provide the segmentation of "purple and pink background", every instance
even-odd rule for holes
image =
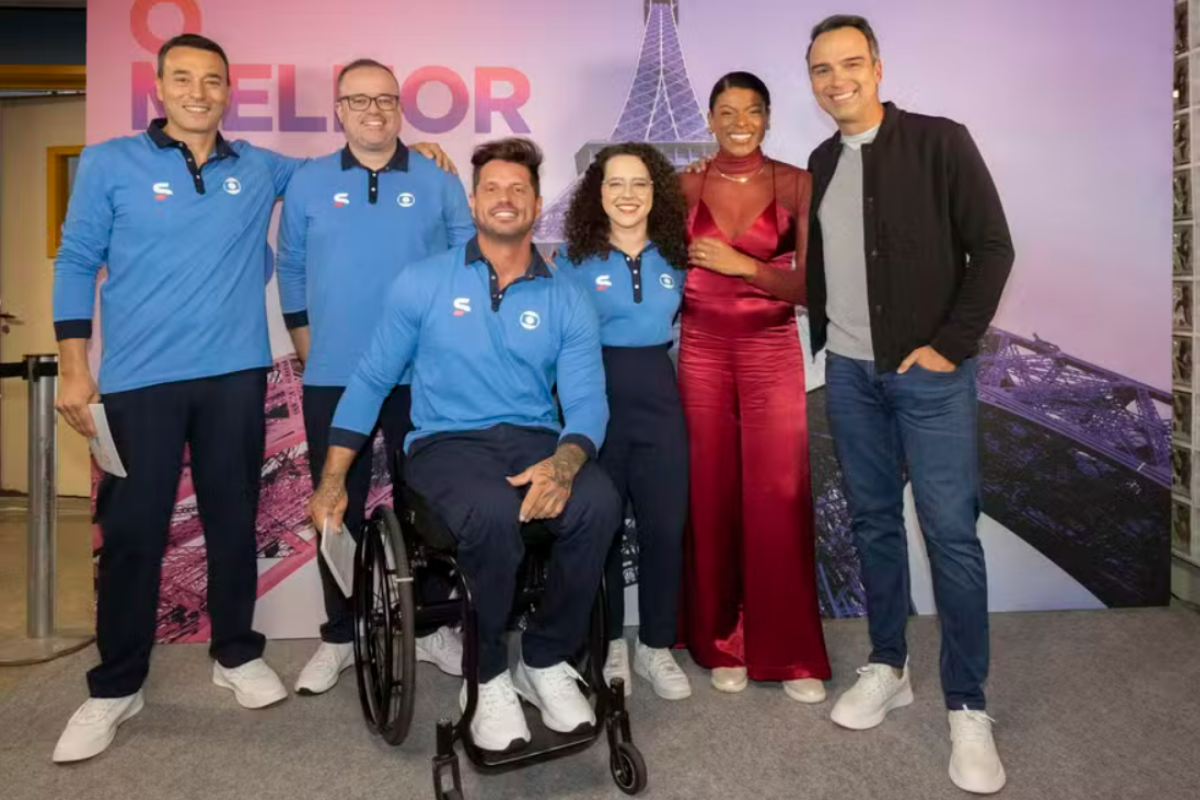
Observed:
[[[1079,358],[1154,387],[1170,387],[1170,92],[1172,0],[1083,4],[1073,0],[798,2],[794,0],[743,0],[736,4],[682,0],[677,11],[679,35],[693,87],[704,108],[712,82],[733,68],[756,72],[772,90],[772,126],[764,148],[773,157],[800,165],[833,128],[810,94],[804,59],[811,24],[834,12],[867,15],[879,35],[884,72],[881,96],[905,108],[952,117],[968,125],[990,167],[1007,210],[1018,259],[995,325],[1028,338],[1036,334]],[[186,27],[216,39],[227,49],[238,86],[224,133],[299,156],[324,154],[342,145],[332,114],[335,67],[365,55],[393,65],[406,90],[405,142],[437,141],[466,169],[475,143],[514,133],[530,135],[547,151],[542,183],[548,203],[575,178],[574,152],[586,141],[608,138],[627,98],[644,31],[644,0],[566,3],[555,0],[511,0],[502,4],[453,0],[422,5],[394,0],[93,0],[88,5],[88,142],[136,133],[152,115],[154,47]],[[302,428],[296,402],[291,354],[273,282],[267,290],[277,368],[270,471],[278,501],[265,501],[260,527],[274,525],[279,535],[260,539],[263,577],[258,622],[271,636],[313,636],[321,616],[312,534],[294,508],[308,480]],[[1027,563],[1001,558],[991,577],[994,608],[1028,607]],[[203,608],[185,611],[163,605],[163,639],[204,638]],[[172,541],[176,558],[203,556],[184,492]],[[1035,590],[1035,606],[1056,607],[1090,604],[1064,579],[1063,587]],[[168,564],[163,592],[168,598],[194,593],[175,586]]]

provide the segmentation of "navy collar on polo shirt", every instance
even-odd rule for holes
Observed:
[[[378,172],[393,171],[408,171],[409,155],[409,149],[397,139],[397,148],[389,162]],[[371,170],[360,162],[347,145],[341,152],[341,167],[343,171],[356,167]]]
[[[477,235],[465,245],[464,266],[470,268],[476,263],[482,263],[487,266],[489,273],[489,286],[491,298],[491,309],[498,312],[504,293],[499,287],[498,277],[492,264],[482,253]],[[531,261],[524,275],[511,283],[509,288],[517,283],[534,279],[535,277],[552,278],[553,274],[536,247],[531,244]]]
[[[167,123],[167,118],[158,118],[151,121],[146,132],[154,144],[161,149],[174,148],[182,152],[193,180],[195,189],[198,194],[205,194],[205,187],[201,171],[201,167],[197,166],[194,156],[186,143],[175,139],[164,130]],[[231,157],[238,158],[238,154],[228,143],[218,130],[215,144],[214,153],[210,155],[209,161]]]
[[[640,258],[645,254],[652,250],[657,249],[657,244],[652,240],[648,239],[636,258]],[[609,244],[610,252],[618,254],[624,257],[626,256],[625,252],[615,245],[610,242]]]
[[[380,173],[392,171],[408,172],[409,162],[409,152],[407,147],[397,139],[397,148],[391,159],[379,170],[374,170],[362,164],[352,152],[348,145],[341,150],[341,169],[346,171],[356,167],[362,168],[368,172],[368,204],[376,204],[378,196],[378,177]]]

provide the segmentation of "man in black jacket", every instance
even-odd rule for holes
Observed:
[[[1014,258],[1009,232],[996,187],[966,128],[950,120],[913,114],[879,101],[877,90],[882,74],[877,40],[866,19],[835,15],[814,27],[808,57],[811,84],[818,103],[836,122],[840,131],[813,151],[808,165],[814,179],[807,261],[808,300],[814,353],[828,345],[826,380],[830,424],[843,475],[870,613],[871,656],[856,685],[839,697],[831,716],[838,725],[862,731],[880,724],[889,710],[912,703],[904,629],[910,602],[907,542],[903,512],[904,469],[906,465],[929,557],[942,627],[941,675],[953,742],[949,774],[958,787],[983,794],[1001,790],[1006,779],[994,742],[982,687],[989,669],[986,564],[976,528],[980,505],[975,352],[994,314]]]

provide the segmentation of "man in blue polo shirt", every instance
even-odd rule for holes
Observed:
[[[401,267],[466,242],[474,235],[474,225],[461,181],[424,158],[411,159],[407,148],[399,141],[401,114],[398,82],[390,69],[377,61],[362,59],[350,62],[339,74],[336,112],[346,134],[345,148],[306,164],[293,178],[286,193],[279,236],[278,276],[282,310],[298,355],[305,365],[303,403],[310,469],[315,483],[323,470],[333,414],[354,369],[369,343],[389,288]],[[353,609],[322,559],[318,559],[328,621],[321,628],[322,642],[298,678],[295,689],[302,695],[327,692],[353,660]],[[406,377],[385,399],[379,419],[388,453],[400,453],[410,425],[410,388]],[[461,674],[461,641],[449,628],[427,632],[417,640],[417,656],[452,674]],[[360,531],[370,487],[372,460],[369,453],[361,453],[346,476],[349,504],[345,522],[356,537]],[[391,463],[396,495],[403,480],[397,465]]]
[[[213,682],[232,691],[241,705],[255,709],[283,700],[288,692],[263,659],[264,637],[252,629],[257,583],[255,523],[264,444],[266,371],[271,362],[263,288],[263,258],[270,213],[298,162],[242,142],[227,142],[217,130],[230,96],[227,56],[215,42],[193,34],[168,41],[158,53],[158,95],[167,114],[141,135],[113,139],[84,150],[55,267],[54,316],[61,357],[60,411],[78,432],[95,435],[87,404],[103,400],[113,437],[129,477],[105,476],[98,492],[96,514],[104,537],[98,567],[97,643],[102,661],[88,673],[90,698],[70,720],[53,754],[58,762],[94,757],[111,743],[118,725],[139,711],[155,632],[161,564],[187,441],[209,562],[208,607],[212,625]],[[101,291],[103,352],[98,389],[89,372],[85,343],[91,335],[96,273],[105,262],[109,273]]]
[[[459,566],[472,585],[478,610],[480,704],[471,725],[472,739],[484,750],[501,751],[523,746],[531,739],[516,693],[538,706],[547,728],[568,733],[596,724],[593,710],[577,686],[578,675],[567,661],[579,648],[621,511],[614,487],[593,459],[604,438],[608,413],[597,319],[579,285],[556,274],[531,246],[532,228],[541,207],[538,176],[542,153],[527,139],[506,139],[479,146],[473,155],[474,190],[470,201],[478,237],[443,254],[405,268],[394,284],[372,345],[355,371],[335,415],[323,477],[310,505],[315,524],[335,529],[347,507],[346,474],[400,375],[411,366],[414,431],[407,438],[406,481],[427,499],[457,539]],[[503,637],[523,553],[520,524],[542,518],[555,536],[545,595],[523,641],[523,657],[510,675]],[[556,385],[564,424],[551,389]]]

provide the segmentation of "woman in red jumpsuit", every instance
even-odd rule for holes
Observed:
[[[803,351],[798,338],[795,305],[804,303],[804,266],[811,184],[810,173],[763,156],[761,144],[769,124],[770,94],[761,79],[739,71],[721,78],[711,93],[709,123],[721,149],[703,171],[682,176],[688,201],[689,273],[683,300],[678,376],[690,441],[690,530],[686,560],[682,631],[695,662],[712,670],[712,686],[725,693],[743,691],[750,680],[781,681],[788,696],[802,702],[822,702],[830,672],[816,596],[814,522],[810,478]]]

